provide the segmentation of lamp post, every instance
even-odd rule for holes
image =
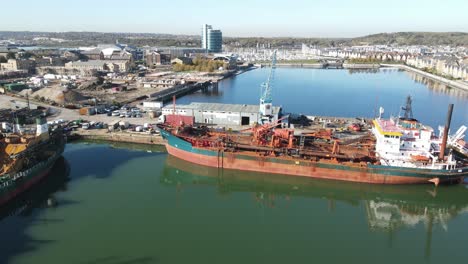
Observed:
[[[93,98],[95,109],[95,114],[97,114],[97,102],[96,98]]]

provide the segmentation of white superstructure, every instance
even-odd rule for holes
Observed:
[[[411,118],[396,118],[384,119],[378,118],[373,121],[374,125],[372,131],[376,139],[376,154],[382,165],[413,168],[438,169],[455,169],[457,164],[451,153],[443,159],[445,160],[439,160],[438,155],[440,152],[440,145],[442,141],[442,137],[435,136],[433,128],[424,125],[415,119]]]

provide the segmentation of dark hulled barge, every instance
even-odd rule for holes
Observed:
[[[17,124],[14,129],[14,133],[4,133],[0,134],[0,205],[4,204],[28,189],[47,175],[57,159],[60,157],[63,152],[65,144],[65,140],[61,128],[49,129],[44,117],[38,117],[36,120],[36,129],[26,129]]]

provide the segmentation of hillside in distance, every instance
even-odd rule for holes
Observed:
[[[258,38],[254,37],[240,38],[227,38],[224,40],[225,44],[244,47],[255,47],[259,43],[260,45],[264,44],[268,44],[272,47],[277,47],[294,46],[298,47],[303,43],[323,47],[333,47],[359,45],[425,45],[430,46],[439,45],[462,46],[468,46],[468,33],[462,32],[398,32],[396,33],[382,33],[352,38],[296,38],[292,37],[276,38]]]
[[[110,44],[118,42],[136,46],[179,46],[196,47],[200,46],[201,41],[199,36],[149,33],[140,33],[92,32],[43,32],[21,31],[0,31],[0,40],[15,40],[16,43],[25,44],[32,44],[42,46],[78,47],[87,46],[91,46],[99,44]]]
[[[386,44],[409,45],[441,45],[464,46],[468,46],[468,33],[460,32],[399,32],[395,33],[383,33],[370,35],[362,37],[353,38],[351,43],[361,43],[363,42],[371,44]]]
[[[258,44],[268,46],[272,48],[285,48],[300,47],[302,43],[324,47],[333,47],[357,45],[426,45],[431,46],[435,45],[468,46],[468,33],[464,32],[397,32],[395,33],[382,33],[352,38],[312,38],[290,37],[224,37],[223,41],[225,45],[241,47],[256,47]],[[201,46],[201,41],[200,36],[192,35],[159,34],[153,33],[113,33],[91,32],[33,32],[25,31],[21,32],[5,31],[0,31],[0,40],[7,40],[12,39],[21,43],[33,44],[47,46],[60,46],[67,47],[90,46],[104,43],[107,44],[118,42],[138,46],[174,46],[197,47]]]

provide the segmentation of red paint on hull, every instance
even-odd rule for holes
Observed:
[[[263,162],[260,160],[251,160],[232,158],[226,156],[220,157],[203,155],[185,151],[166,144],[166,147],[169,154],[184,160],[197,164],[213,167],[229,169],[260,172],[269,173],[300,176],[325,179],[338,180],[354,182],[381,184],[414,184],[429,183],[428,178],[393,176],[378,174],[368,173],[364,167],[361,171],[343,170],[331,169],[309,166],[285,164],[270,162]]]
[[[0,199],[0,206],[6,203],[20,194],[24,192],[37,183],[46,176],[47,176],[50,171],[51,168],[48,168],[48,169],[42,172],[37,176],[33,177],[27,182],[25,183],[21,186],[17,188],[13,191]]]

